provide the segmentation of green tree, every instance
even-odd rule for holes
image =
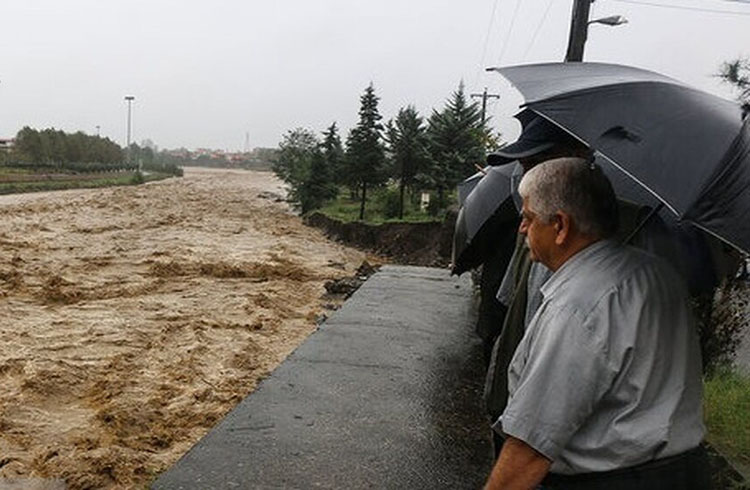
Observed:
[[[16,158],[22,161],[29,162],[42,162],[44,156],[42,146],[41,136],[38,132],[27,126],[21,129],[17,134],[15,140],[15,146],[14,150]]]
[[[340,185],[349,185],[348,172],[346,172],[345,155],[336,123],[334,121],[323,133],[323,140],[321,145],[321,149],[323,154],[328,171],[333,182]]]
[[[411,105],[401,109],[395,120],[389,121],[386,132],[389,153],[394,177],[399,180],[399,201],[398,218],[403,220],[405,192],[407,188],[413,189],[415,178],[419,172],[424,170],[429,160],[427,149],[428,143],[424,124],[416,109]]]
[[[321,145],[314,132],[300,127],[288,132],[283,138],[279,146],[278,158],[273,167],[274,172],[290,186],[289,192],[290,200],[304,213],[319,207],[325,200],[335,197],[336,190],[331,171],[321,150]]]
[[[372,82],[365,90],[360,99],[359,122],[349,133],[346,144],[346,157],[353,184],[361,191],[361,199],[359,219],[363,221],[367,196],[367,189],[382,184],[386,178],[383,169],[385,162],[385,151],[382,139],[383,126],[379,122],[382,118],[378,111],[378,105],[379,97],[376,96]]]
[[[68,134],[51,128],[39,131],[24,126],[16,135],[16,143],[12,157],[22,162],[41,164],[92,163],[115,164],[122,164],[124,157],[123,150],[115,143],[108,139],[97,136],[90,136],[80,131],[73,134]]]
[[[722,64],[718,75],[723,81],[732,85],[737,93],[737,98],[745,111],[750,111],[750,59],[740,58]]]
[[[279,145],[278,159],[273,165],[273,171],[284,181],[291,186],[292,193],[306,179],[310,168],[314,152],[318,149],[319,143],[318,139],[312,131],[304,128],[296,128],[287,132]]]
[[[445,192],[467,177],[475,173],[475,165],[484,163],[485,157],[485,142],[491,139],[481,118],[481,111],[477,103],[467,101],[463,81],[451,96],[442,111],[434,111],[429,119],[427,133],[429,144],[430,166],[429,181],[438,193],[439,206],[443,208],[446,204]]]
[[[325,201],[332,199],[336,196],[338,190],[333,178],[333,174],[329,165],[326,160],[325,153],[318,148],[312,151],[310,163],[310,167],[306,177],[300,185],[296,193],[296,199],[299,205],[302,214],[320,208]]]

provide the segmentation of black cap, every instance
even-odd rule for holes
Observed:
[[[523,128],[518,140],[492,153],[487,156],[487,163],[492,166],[503,165],[523,158],[527,158],[549,150],[557,144],[572,140],[565,132],[543,118],[528,110],[525,110],[515,116],[522,124]]]

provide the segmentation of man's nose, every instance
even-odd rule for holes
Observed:
[[[526,221],[527,220],[522,219],[519,225],[518,233],[526,235],[527,233],[528,225]]]

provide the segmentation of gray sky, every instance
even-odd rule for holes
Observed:
[[[201,147],[242,150],[248,132],[251,146],[275,147],[285,131],[300,125],[320,132],[334,120],[346,131],[356,122],[360,93],[372,81],[381,100],[381,114],[388,119],[406,104],[414,104],[424,116],[441,106],[462,79],[470,92],[480,92],[485,86],[504,98],[489,105],[494,124],[511,140],[518,130],[511,118],[521,100],[497,74],[484,74],[483,67],[563,59],[573,0],[368,0],[210,0],[7,0],[2,3],[2,28],[0,32],[0,138],[11,137],[23,126],[95,133],[98,124],[102,134],[124,144],[126,129],[125,95],[134,95],[134,140],[149,138],[162,148]],[[722,61],[750,55],[750,3],[746,0],[596,0],[591,19],[621,13],[631,22],[621,27],[591,26],[585,60],[621,63],[655,70],[716,94],[731,98],[730,90],[713,77]],[[678,8],[661,8],[650,4],[670,5]]]

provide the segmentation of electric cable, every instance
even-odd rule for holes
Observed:
[[[501,66],[505,53],[507,50],[508,42],[514,26],[521,3],[521,0],[517,0],[515,8],[512,16],[510,25],[503,42],[499,58],[498,59],[497,65]]]
[[[494,23],[497,6],[499,0],[494,0],[492,11],[489,24],[487,30],[485,37],[484,44],[480,61],[475,77],[474,83],[474,87],[476,88],[480,75],[483,70],[483,66],[485,62],[490,35],[491,34]]]
[[[522,59],[524,61],[526,61],[528,53],[533,46],[540,31],[546,20],[551,9],[552,3],[553,5],[553,0],[548,0],[548,3],[541,20],[536,28],[529,44],[524,52]]]
[[[716,9],[712,9],[696,7],[691,7],[680,5],[674,5],[664,4],[639,0],[612,0],[616,2],[649,6],[663,8],[692,11],[713,13],[743,16],[750,16],[750,12],[731,11]]]

